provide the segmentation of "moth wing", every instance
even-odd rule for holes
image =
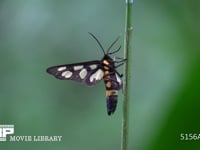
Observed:
[[[117,72],[115,74],[116,80],[118,84],[118,86],[117,90],[121,90],[119,89],[123,88],[123,81],[120,74]]]
[[[47,69],[47,72],[52,75],[58,79],[63,80],[71,80],[79,82],[85,84],[89,86],[91,86],[95,85],[98,81],[102,80],[104,74],[102,70],[101,69],[100,61],[90,61],[86,62],[70,64],[55,66],[51,67]]]

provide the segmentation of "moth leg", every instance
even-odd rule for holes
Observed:
[[[123,75],[123,74],[119,74],[119,75],[122,79]]]
[[[105,77],[109,76],[115,73],[118,73],[116,74],[120,77],[123,77],[123,74],[121,74],[115,70],[115,71],[110,72],[103,77]]]
[[[114,67],[117,68],[123,65],[125,63],[123,62]]]
[[[114,60],[114,63],[118,63],[125,62],[127,59],[126,58],[124,59],[125,58],[115,57],[119,60]]]

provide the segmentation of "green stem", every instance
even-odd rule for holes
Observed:
[[[129,108],[129,103],[131,91],[130,92],[131,78],[131,41],[132,23],[132,12],[133,0],[126,0],[126,8],[125,25],[125,29],[124,46],[124,53],[125,57],[127,60],[125,64],[125,68],[124,72],[125,76],[124,85],[124,93],[123,108],[122,125],[122,141],[121,150],[128,150],[128,132]]]

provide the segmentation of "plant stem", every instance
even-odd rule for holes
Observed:
[[[125,23],[125,27],[124,44],[124,53],[125,57],[127,60],[125,64],[125,68],[124,72],[125,76],[124,85],[124,93],[123,108],[122,125],[122,141],[121,150],[128,150],[128,132],[129,114],[129,104],[130,96],[131,90],[130,92],[131,78],[131,45],[130,40],[131,42],[132,23],[132,12],[133,0],[126,0],[126,8]]]

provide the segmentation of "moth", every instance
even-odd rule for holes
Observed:
[[[97,84],[99,81],[104,80],[106,91],[107,111],[108,115],[110,115],[114,113],[116,109],[118,96],[118,91],[123,88],[122,74],[118,73],[116,69],[120,66],[124,64],[125,59],[117,57],[111,58],[111,54],[112,55],[116,53],[120,50],[121,46],[116,50],[111,52],[112,51],[110,51],[113,46],[119,39],[119,37],[117,37],[115,41],[109,47],[106,52],[103,47],[97,38],[91,33],[89,33],[96,41],[100,47],[104,55],[102,59],[101,60],[97,60],[84,62],[68,64],[60,65],[51,67],[47,69],[47,72],[52,75],[58,79],[63,80],[71,80],[79,82],[89,86],[93,86]]]

